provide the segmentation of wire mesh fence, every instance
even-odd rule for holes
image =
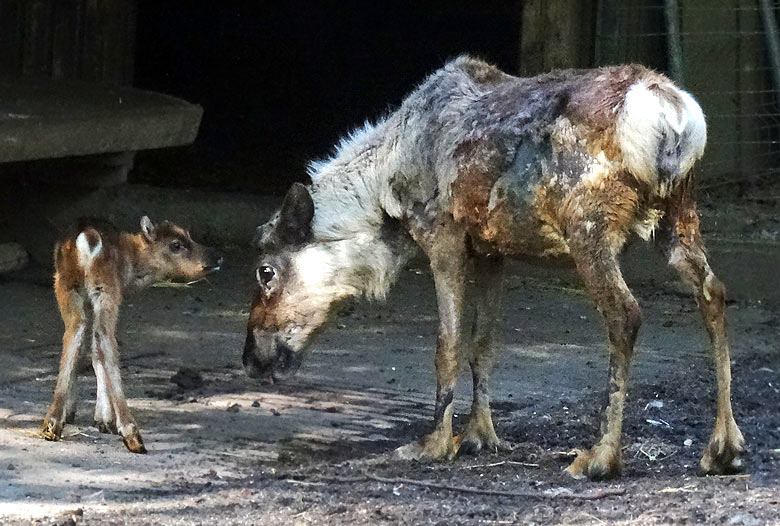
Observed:
[[[780,106],[777,99],[780,86],[780,55],[777,26],[780,15],[780,0],[599,0],[596,41],[596,61],[600,64],[638,62],[666,72],[697,98],[707,115],[709,136],[707,150],[702,165],[702,186],[706,188],[729,188],[735,186],[748,190],[765,190],[772,187],[780,194]]]

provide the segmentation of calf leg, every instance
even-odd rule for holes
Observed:
[[[451,459],[457,454],[458,446],[454,439],[452,430],[453,396],[460,365],[460,357],[462,353],[462,315],[465,286],[466,247],[464,234],[452,227],[443,229],[430,238],[430,244],[420,243],[430,258],[435,284],[440,325],[435,356],[435,363],[437,379],[436,402],[433,432],[418,441],[399,448],[396,453],[401,459]]]
[[[490,408],[489,379],[498,351],[497,337],[501,327],[501,300],[503,285],[503,259],[491,257],[477,257],[474,261],[474,270],[475,282],[473,287],[476,312],[471,337],[471,353],[470,364],[473,381],[473,397],[470,417],[465,431],[455,439],[460,445],[459,450],[463,453],[478,453],[482,448],[496,450],[505,445],[498,439],[494,429]]]
[[[708,263],[705,250],[698,229],[698,217],[691,202],[680,210],[675,210],[673,230],[670,232],[668,248],[669,262],[679,273],[684,282],[688,284],[692,290],[710,336],[718,389],[716,422],[709,443],[700,462],[701,471],[705,474],[719,474],[737,471],[742,467],[741,455],[744,449],[744,438],[734,419],[731,403],[731,378],[729,349],[725,327],[725,288],[712,271]]]
[[[65,290],[56,284],[55,292],[66,329],[63,338],[63,347],[56,386],[52,403],[43,422],[42,435],[46,440],[60,440],[64,423],[72,423],[75,415],[77,394],[76,377],[78,358],[81,349],[86,327],[86,319],[83,299],[77,292]]]
[[[98,352],[98,346],[93,345],[92,350],[92,366],[95,374],[97,386],[96,403],[94,413],[94,419],[95,425],[100,432],[117,434],[116,417],[109,395],[108,388],[108,382],[105,368]]]
[[[610,353],[608,398],[600,426],[601,439],[592,449],[580,452],[566,471],[575,478],[603,479],[619,475],[622,469],[621,452],[621,439],[623,412],[633,348],[638,329],[641,324],[641,315],[638,304],[624,282],[615,255],[606,249],[589,251],[585,248],[577,251],[572,249],[572,254],[580,274],[591,293],[607,326]]]
[[[98,400],[96,406],[96,417],[99,415],[98,426],[105,425],[101,430],[116,431],[122,436],[124,443],[128,450],[137,453],[147,453],[137,425],[128,407],[123,391],[121,376],[119,366],[119,357],[115,331],[117,320],[118,301],[103,301],[97,300],[93,328],[93,363],[96,364],[95,371],[98,382]],[[107,398],[111,413],[110,417],[105,402],[100,400],[101,392]],[[102,414],[97,415],[99,408]],[[102,379],[102,391],[100,384]]]

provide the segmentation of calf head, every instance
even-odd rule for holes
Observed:
[[[152,276],[155,281],[170,279],[196,279],[220,269],[223,259],[216,249],[204,246],[194,242],[188,231],[168,221],[154,225],[148,217],[144,216],[141,220],[141,236],[143,240],[140,251],[139,262],[142,273]]]
[[[335,301],[346,295],[337,278],[338,271],[334,264],[334,247],[327,243],[315,242],[312,235],[312,222],[314,215],[314,204],[306,186],[295,183],[288,193],[280,210],[265,224],[258,228],[255,242],[261,253],[255,272],[257,287],[251,307],[243,356],[243,364],[248,375],[255,378],[264,377],[276,382],[285,380],[296,372],[309,347],[313,335],[324,323],[331,306]]]

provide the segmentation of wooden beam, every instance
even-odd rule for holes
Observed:
[[[526,0],[523,4],[521,39],[520,69],[522,75],[533,75],[553,69],[589,67],[593,65],[595,26],[595,0],[585,0],[574,2],[567,0]]]

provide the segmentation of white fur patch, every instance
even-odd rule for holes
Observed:
[[[681,142],[678,167],[671,180],[685,174],[702,155],[706,141],[706,124],[700,107],[689,94],[670,85],[683,101],[683,107],[677,108],[672,102],[648,89],[643,81],[639,81],[630,88],[626,94],[623,108],[618,117],[617,126],[617,140],[623,155],[623,166],[639,180],[655,186],[658,182],[657,159],[660,143],[664,136],[677,136]],[[669,188],[657,188],[661,194],[668,192]]]
[[[79,264],[83,267],[88,267],[92,261],[102,250],[102,240],[98,235],[98,243],[93,247],[91,247],[85,233],[81,232],[76,239],[76,245],[77,247]]]
[[[644,217],[635,221],[632,226],[632,230],[643,240],[648,241],[653,238],[659,222],[664,215],[662,211],[655,209],[651,209],[646,212]]]

